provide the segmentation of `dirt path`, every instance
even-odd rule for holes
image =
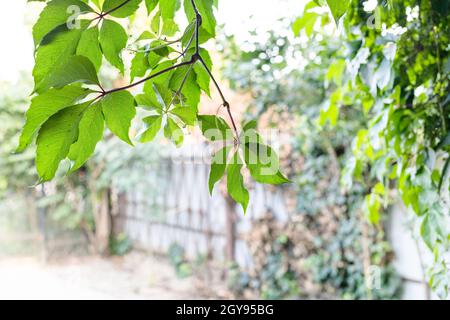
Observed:
[[[133,253],[123,258],[102,259],[98,257],[74,258],[58,263],[44,265],[33,259],[28,258],[12,259],[0,259],[0,299],[195,299],[206,298],[201,293],[194,278],[180,279],[176,277],[174,269],[164,258],[154,257]]]

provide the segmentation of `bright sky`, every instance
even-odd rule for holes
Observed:
[[[33,63],[33,46],[30,31],[25,23],[26,4],[26,0],[15,0],[3,5],[7,7],[0,11],[0,41],[2,49],[0,52],[0,81],[5,81],[17,82],[20,70],[31,70]]]
[[[277,20],[283,17],[298,16],[302,13],[305,1],[307,0],[219,0],[218,20],[219,24],[224,24],[225,30],[227,34],[234,34],[238,36],[257,27],[264,29],[270,29]],[[252,21],[247,20],[252,15]]]
[[[7,9],[0,11],[0,42],[2,45],[2,50],[0,50],[0,81],[5,81],[16,82],[20,76],[20,71],[31,71],[33,64],[33,44],[31,34],[31,25],[35,18],[37,10],[32,8],[40,5],[35,3],[27,4],[26,0],[14,0],[7,3]],[[299,15],[303,6],[304,0],[219,0],[219,4],[218,19],[219,23],[224,24],[227,34],[245,35],[247,31],[252,29],[257,26],[270,28],[271,24],[281,17],[292,15]],[[248,16],[253,16],[252,23],[248,21]]]

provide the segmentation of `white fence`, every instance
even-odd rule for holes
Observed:
[[[248,247],[242,236],[250,230],[254,220],[269,212],[282,222],[287,221],[289,217],[283,189],[267,187],[257,184],[252,187],[249,208],[245,216],[240,208],[233,205],[222,192],[223,186],[216,186],[212,196],[209,195],[207,183],[209,171],[209,166],[203,155],[209,153],[204,145],[187,145],[150,170],[149,177],[154,177],[155,173],[162,175],[166,178],[151,191],[138,188],[126,196],[126,202],[121,213],[116,219],[119,230],[124,231],[137,247],[153,252],[166,253],[171,245],[175,243],[183,247],[188,257],[193,259],[203,256],[215,261],[224,262],[232,258],[243,268],[250,268],[252,261]],[[431,258],[426,249],[421,246],[419,255],[418,247],[405,223],[405,209],[400,206],[394,206],[391,213],[388,231],[388,235],[396,256],[394,264],[404,281],[404,299],[426,299],[430,294],[428,288],[424,281],[422,263],[429,262]],[[148,195],[156,192],[156,197]]]

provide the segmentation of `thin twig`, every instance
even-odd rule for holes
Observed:
[[[204,60],[201,56],[199,56],[199,60],[204,67],[207,72],[214,83],[218,91],[223,102],[223,103],[225,107],[228,103],[218,83],[214,77],[212,73],[207,66]]]
[[[194,58],[189,61],[185,61],[162,70],[145,78],[141,80],[126,86],[118,88],[113,89],[106,91],[104,95],[110,94],[116,92],[129,89],[145,82],[163,74],[167,72],[178,68],[182,66],[189,65],[195,63],[195,62]]]
[[[196,43],[196,54],[199,54],[199,31],[200,27],[202,24],[202,17],[198,10],[194,0],[191,0],[191,1],[196,18],[195,39]]]
[[[235,137],[238,143],[239,141],[239,135],[236,124],[232,115],[230,105],[229,103],[226,99],[218,83],[206,64],[203,58],[202,58],[199,54],[198,59],[201,63],[209,75],[218,91],[223,103],[222,104],[227,110],[227,112],[230,118],[236,137]]]
[[[191,37],[187,45],[177,58],[178,59],[185,56],[191,45],[195,36],[195,32]]]
[[[131,1],[132,0],[125,0],[124,2],[116,7],[111,9],[104,13],[102,13],[99,15],[100,19],[101,19],[106,16],[121,8],[127,4],[127,3]]]
[[[222,100],[222,106],[226,108],[235,134],[235,142],[239,145],[239,135],[235,121],[231,112],[230,104],[226,99],[219,85],[200,54],[199,37],[199,30],[202,23],[202,17],[196,5],[194,0],[190,0],[195,14],[195,29],[194,34],[189,41],[185,49],[181,53],[180,57],[185,55],[191,45],[194,38],[195,38],[195,52],[189,61],[185,61],[162,70],[132,84],[106,91],[99,85],[102,93],[93,101],[100,99],[109,94],[129,89],[161,75],[165,73],[183,66],[189,65],[190,67],[183,79],[178,90],[172,99],[171,103],[169,105],[169,109],[173,102],[176,96],[180,95],[181,92],[194,64],[199,60],[212,80],[219,93]],[[120,5],[104,13],[99,14],[94,20],[97,19],[101,20],[104,16],[108,15],[126,5],[131,0],[127,0]]]
[[[199,11],[198,10],[194,0],[191,0],[191,3],[193,7],[194,11],[196,15],[200,15]]]
[[[168,111],[173,104],[175,100],[176,97],[180,95],[183,88],[192,69],[194,64],[191,64],[189,67],[189,68],[184,76],[184,77],[181,83],[179,88],[172,98],[168,106],[166,111]]]
[[[146,49],[142,50],[130,48],[126,48],[126,50],[135,53],[146,53],[146,54],[156,50],[158,50],[162,48],[166,47],[166,45],[162,46],[156,47],[150,49]],[[179,51],[179,50],[172,47],[171,48],[172,50],[177,53],[181,55],[176,59],[174,60],[178,60],[183,54],[183,52]]]

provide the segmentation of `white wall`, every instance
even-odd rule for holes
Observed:
[[[426,266],[433,263],[433,257],[429,250],[422,245],[420,241],[416,241],[412,236],[412,222],[408,220],[408,213],[406,208],[402,204],[398,204],[392,207],[390,216],[388,232],[388,237],[395,254],[394,266],[404,279],[404,286],[403,299],[427,299],[427,285],[424,281],[424,272],[426,272]],[[425,270],[421,267],[423,263]],[[431,295],[431,298],[436,298],[435,296]]]

